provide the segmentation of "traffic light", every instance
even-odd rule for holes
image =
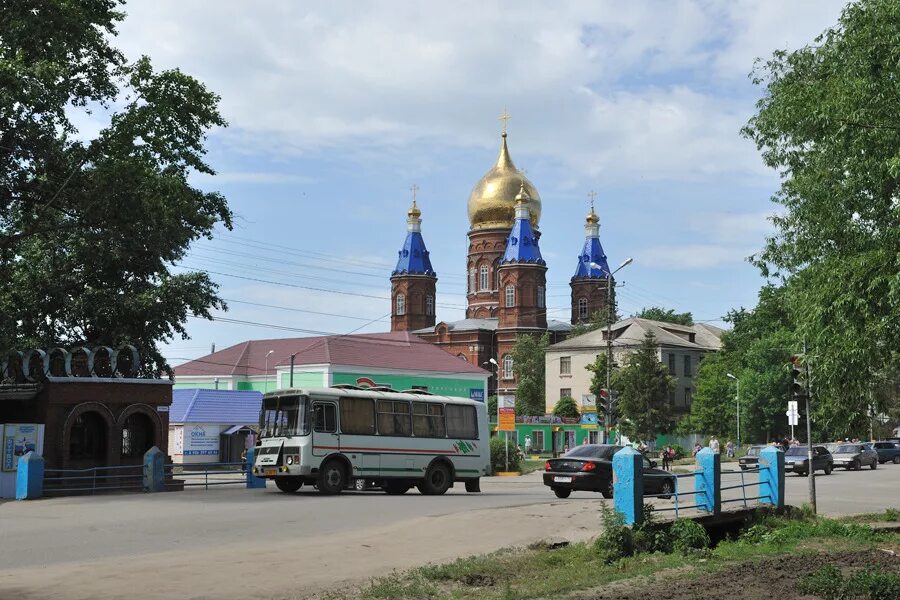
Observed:
[[[807,394],[807,390],[803,365],[803,357],[800,355],[793,355],[791,358],[791,372],[792,382],[791,386],[792,396],[795,400],[805,398]]]

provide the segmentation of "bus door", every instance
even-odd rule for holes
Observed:
[[[324,456],[340,450],[340,437],[337,431],[337,404],[332,401],[326,401],[314,400],[312,406],[313,423],[312,450],[313,456]]]

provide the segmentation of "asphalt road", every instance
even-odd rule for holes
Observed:
[[[52,499],[29,502],[3,502],[0,507],[0,591],[9,588],[21,573],[15,569],[38,568],[41,581],[76,564],[85,577],[95,565],[151,557],[194,556],[199,560],[231,547],[238,556],[243,548],[290,548],[302,538],[317,539],[316,552],[323,552],[330,543],[338,553],[359,539],[364,547],[391,552],[380,541],[402,538],[406,529],[420,538],[403,546],[412,552],[410,560],[430,561],[497,548],[568,527],[569,532],[595,533],[599,494],[576,492],[567,500],[557,500],[541,482],[540,472],[517,478],[491,478],[483,480],[481,494],[467,494],[460,485],[444,496],[424,497],[414,491],[399,497],[377,492],[351,492],[328,498],[306,489],[295,495],[284,494],[271,487],[261,491],[222,487],[205,491]],[[900,508],[900,465],[887,464],[875,471],[843,472],[816,476],[820,513],[834,515],[881,511],[888,507]],[[800,505],[807,500],[807,479],[789,474],[786,479],[788,504]],[[432,527],[444,541],[457,536],[457,545],[440,548],[427,535]],[[741,480],[739,475],[724,475],[725,484]],[[690,490],[690,478],[684,480],[684,491]],[[661,507],[672,506],[672,501],[659,501]],[[482,542],[466,544],[468,538]]]

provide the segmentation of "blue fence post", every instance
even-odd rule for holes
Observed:
[[[721,510],[721,472],[720,455],[707,447],[697,453],[697,462],[699,469],[695,474],[695,490],[697,508],[712,514],[719,514]]]
[[[266,479],[253,475],[253,467],[255,463],[255,456],[257,449],[255,446],[248,449],[246,455],[246,463],[245,467],[246,475],[246,489],[266,488]]]
[[[155,446],[145,453],[143,460],[143,490],[146,492],[159,492],[164,491],[164,467],[165,455]]]
[[[769,504],[779,509],[783,508],[785,504],[785,459],[783,450],[779,447],[769,446],[760,451],[759,462],[759,487],[760,503]]]
[[[613,458],[614,492],[614,510],[622,514],[627,525],[640,524],[643,514],[643,456],[631,447],[627,446],[616,452]]]
[[[32,451],[19,458],[17,465],[16,480],[16,500],[34,499],[42,497],[44,474],[44,461],[43,457]]]

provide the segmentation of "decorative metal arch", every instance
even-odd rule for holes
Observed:
[[[130,344],[124,344],[118,347],[100,346],[90,348],[83,346],[70,349],[56,347],[46,351],[39,349],[31,349],[24,351],[11,350],[3,354],[0,364],[0,382],[5,381],[36,383],[46,380],[48,376],[106,378],[131,378],[137,375],[140,365],[140,357],[137,348]],[[102,375],[98,373],[99,359],[108,361],[108,374]],[[51,372],[54,364],[61,359],[63,366],[63,373]],[[81,375],[75,372],[80,358],[84,360],[84,371]]]

